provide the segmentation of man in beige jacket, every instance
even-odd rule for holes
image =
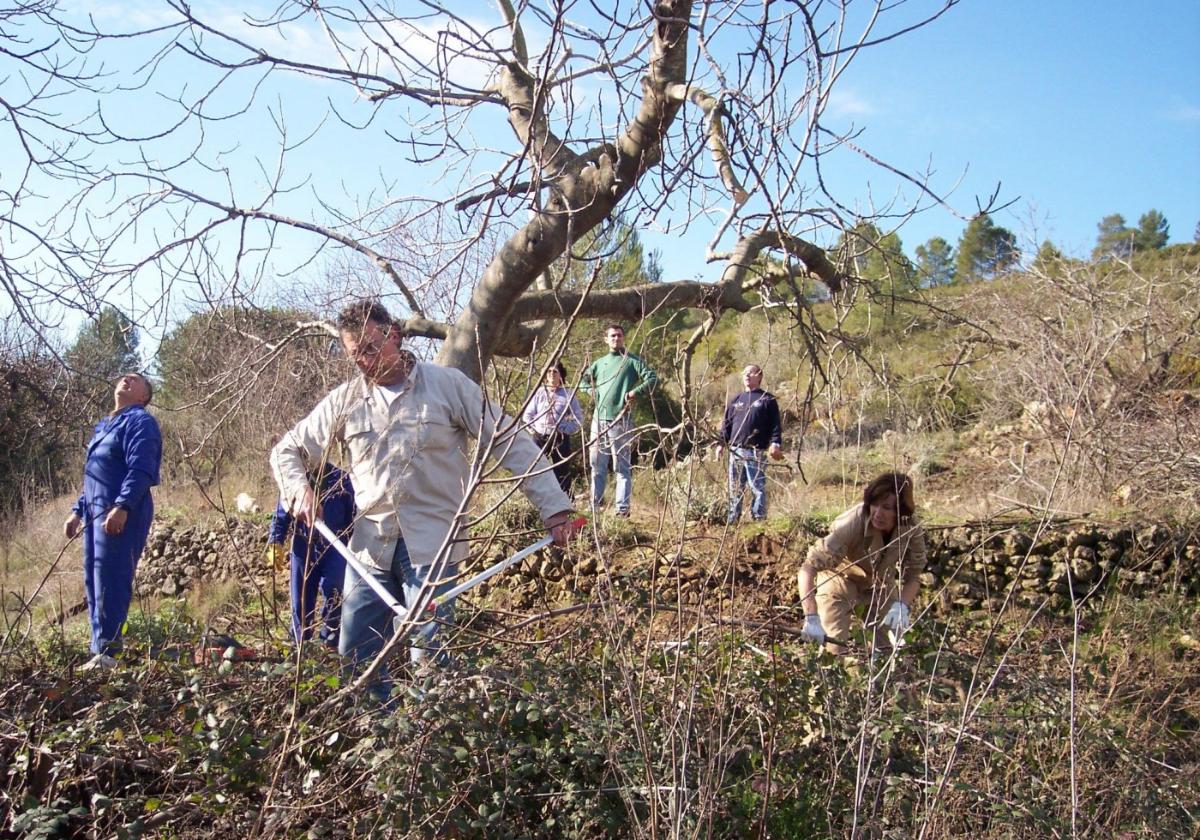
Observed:
[[[563,545],[571,535],[572,508],[534,442],[486,400],[480,388],[460,371],[418,361],[401,347],[402,332],[379,302],[365,301],[344,310],[337,320],[343,346],[362,374],[336,388],[278,442],[271,454],[271,465],[283,499],[296,519],[308,525],[320,513],[305,471],[325,459],[333,442],[343,444],[358,511],[350,548],[378,581],[400,602],[412,605],[429,583],[437,595],[453,585],[458,563],[467,556],[465,499],[479,474],[483,457],[491,457],[521,479],[521,489],[540,512],[554,541]],[[346,571],[339,651],[352,665],[371,661],[391,637],[394,613],[349,566]],[[436,631],[453,616],[451,603],[439,607],[436,621],[427,622],[415,633],[411,656],[415,663],[441,654]],[[479,441],[474,463],[467,458],[467,436]],[[374,691],[385,698],[389,690],[385,671]]]
[[[910,607],[919,590],[927,555],[924,533],[915,515],[911,479],[904,473],[884,473],[864,487],[863,501],[841,514],[832,524],[829,534],[812,546],[799,573],[799,591],[807,615],[803,635],[812,642],[825,643],[831,652],[842,653],[849,636],[854,608],[865,607],[865,623],[874,633],[874,648],[888,647],[887,630],[896,638],[902,637],[911,624]]]

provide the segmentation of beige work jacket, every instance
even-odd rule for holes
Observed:
[[[271,467],[284,499],[290,501],[307,486],[306,469],[324,460],[334,440],[344,444],[358,513],[350,547],[366,564],[388,569],[397,542],[402,535],[414,567],[432,565],[453,529],[450,560],[457,563],[467,555],[463,516],[455,519],[467,491],[472,465],[468,457],[468,436],[478,440],[476,460],[491,447],[490,458],[522,478],[520,488],[545,518],[572,508],[535,443],[510,419],[484,399],[481,389],[460,371],[416,361],[402,389],[390,405],[361,376],[334,389],[272,449]]]
[[[918,578],[924,569],[927,555],[924,532],[916,516],[900,518],[893,538],[885,546],[882,534],[870,526],[868,518],[863,515],[863,504],[859,503],[839,516],[832,524],[829,534],[809,549],[805,564],[817,571],[835,571],[865,580],[871,586],[882,585],[889,586],[898,579],[902,586]]]

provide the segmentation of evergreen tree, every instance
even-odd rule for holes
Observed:
[[[1160,250],[1167,245],[1169,237],[1169,223],[1163,214],[1154,208],[1141,215],[1138,221],[1138,227],[1133,236],[1133,251],[1145,251]]]
[[[141,370],[141,358],[138,349],[140,341],[136,325],[121,311],[110,305],[105,305],[94,319],[81,327],[72,346],[66,352],[63,358],[71,372],[72,392],[70,400],[73,410],[86,414],[111,407],[113,381],[122,373]]]
[[[846,272],[861,279],[889,283],[894,289],[911,290],[916,287],[917,273],[912,263],[903,252],[901,238],[894,232],[884,234],[871,222],[860,222],[852,229],[843,233],[834,249],[834,255]]]
[[[1110,258],[1126,259],[1132,254],[1135,231],[1128,228],[1124,217],[1120,214],[1111,214],[1101,219],[1097,226],[1098,230],[1097,242],[1092,254],[1093,259],[1100,260]]]
[[[928,287],[947,285],[955,280],[954,253],[952,246],[942,237],[933,237],[923,245],[918,245],[915,251],[917,259],[916,270],[919,284]]]
[[[661,259],[661,252],[655,248],[649,252],[646,256],[643,268],[643,272],[647,282],[656,283],[662,282],[663,276],[663,269]]]
[[[1064,261],[1064,254],[1047,238],[1039,247],[1031,267],[1035,272],[1046,276],[1055,277],[1061,274]]]
[[[620,219],[606,228],[598,227],[582,238],[571,249],[572,258],[566,265],[566,275],[563,285],[568,288],[581,286],[591,281],[593,274],[596,273],[594,289],[618,288],[660,281],[662,276],[661,260],[657,251],[646,252],[636,229]]]
[[[968,224],[959,240],[955,265],[957,278],[967,282],[983,279],[993,279],[1005,270],[1013,266],[1020,257],[1015,235],[1004,227],[996,225],[988,214],[979,214]]]
[[[74,343],[64,356],[73,373],[81,377],[109,384],[120,374],[141,369],[141,359],[139,351],[140,338],[136,325],[121,311],[110,305],[105,305],[94,320],[87,323],[81,328]]]

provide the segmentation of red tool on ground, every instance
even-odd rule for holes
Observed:
[[[206,635],[195,649],[193,657],[194,664],[201,665],[228,660],[236,662],[257,661],[261,658],[259,654],[255,649],[243,645],[230,635],[224,634],[218,634],[210,636]]]

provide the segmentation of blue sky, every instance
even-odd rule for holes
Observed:
[[[1089,254],[1101,216],[1121,212],[1131,225],[1150,207],[1161,210],[1171,223],[1171,242],[1191,241],[1200,211],[1200,2],[1177,0],[1149,4],[965,0],[930,26],[862,52],[839,83],[825,116],[830,126],[863,130],[856,142],[895,167],[914,172],[933,167],[932,184],[961,215],[968,215],[1000,185],[999,200],[1014,202],[995,219],[1015,232],[1026,249],[1047,237],[1072,256]],[[314,188],[344,209],[367,205],[367,193],[394,198],[433,196],[453,181],[437,181],[438,168],[405,166],[400,149],[383,134],[397,123],[401,109],[392,105],[367,133],[351,132],[324,114],[327,98],[361,119],[362,102],[324,83],[292,78],[263,87],[252,121],[220,123],[208,127],[209,164],[231,166],[233,199],[239,206],[256,205],[279,138],[267,111],[282,115],[292,142],[322,125],[319,135],[291,153],[284,183],[296,187],[272,209],[325,223]],[[917,200],[915,190],[849,152],[829,157],[824,174],[840,200],[865,212],[898,196],[900,205]],[[202,298],[195,289],[168,288],[151,278],[114,294],[112,302],[140,317],[151,334]],[[702,261],[712,224],[701,221],[685,235],[644,232],[647,246],[661,250],[665,279],[718,276],[719,268]],[[263,299],[270,300],[270,284],[293,284],[288,268],[312,275],[324,270],[323,258],[307,264],[312,239],[289,233],[272,243]],[[105,116],[131,133],[150,133],[170,120],[169,112],[148,104],[143,90],[104,97]],[[166,18],[168,8],[155,0],[78,0],[74,8],[107,22],[150,24]],[[935,206],[907,221],[899,231],[907,252],[935,235],[955,243],[966,221]],[[252,35],[295,57],[324,56],[312,30],[258,30]],[[467,124],[462,135],[510,154],[517,144],[492,108],[490,121]],[[204,82],[177,52],[158,65],[163,82],[196,89]],[[218,0],[196,4],[210,20],[238,29],[244,6]],[[201,189],[224,189],[209,169],[180,169],[182,183]],[[109,56],[110,69],[130,68],[146,57],[126,42],[121,55]],[[463,4],[483,27],[499,22],[493,4]],[[161,160],[187,152],[186,133],[153,150]],[[246,97],[236,85],[215,101],[234,111]],[[917,0],[897,13],[911,16],[936,6],[935,0]],[[16,149],[0,142],[0,183]],[[468,170],[478,177],[492,173],[486,155]],[[832,233],[816,234],[818,244],[831,245]]]
[[[1023,239],[1049,237],[1067,253],[1084,257],[1094,245],[1097,221],[1108,213],[1122,213],[1131,225],[1146,209],[1159,208],[1171,223],[1171,242],[1191,241],[1200,215],[1200,2],[1048,2],[968,0],[929,27],[862,54],[845,79],[832,111],[866,128],[861,141],[893,165],[921,170],[931,160],[941,183],[951,185],[964,170],[967,174],[949,203],[968,213],[1000,183],[1002,200],[1017,200],[995,218]],[[940,209],[917,216],[899,231],[908,252],[935,234],[955,243],[965,223]],[[892,180],[856,167],[846,178],[865,177],[882,186]]]

